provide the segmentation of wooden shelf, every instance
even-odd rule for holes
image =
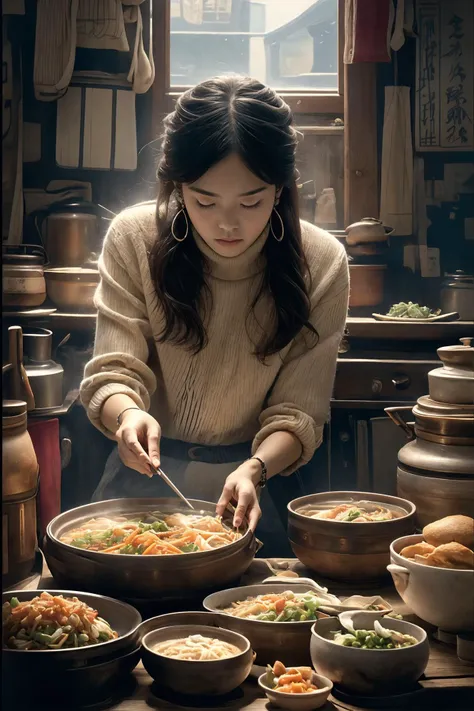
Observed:
[[[377,321],[372,318],[349,317],[347,323],[348,339],[354,338],[404,340],[412,340],[416,341],[452,339],[453,343],[461,337],[474,337],[474,321],[468,321],[414,323],[406,322],[391,322]]]

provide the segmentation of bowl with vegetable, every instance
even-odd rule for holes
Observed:
[[[243,683],[251,671],[254,655],[248,639],[233,631],[214,626],[194,624],[177,624],[153,629],[145,634],[142,640],[142,660],[146,670],[157,683],[168,688],[177,693],[195,696],[214,696],[229,693]]]
[[[305,566],[327,578],[352,582],[377,580],[387,575],[386,567],[389,562],[389,547],[394,537],[414,533],[416,507],[410,501],[396,497],[370,492],[349,492],[327,492],[308,495],[291,501],[288,505],[288,535],[294,554]]]
[[[310,659],[309,650],[311,627],[315,620],[329,616],[318,608],[339,599],[328,593],[326,588],[303,584],[289,580],[284,583],[270,583],[254,585],[220,591],[209,595],[203,602],[204,608],[218,616],[222,625],[239,633],[248,638],[257,656],[256,664],[265,665],[273,662],[276,655],[286,664],[308,664]]]
[[[151,499],[137,498],[112,500],[92,503],[60,514],[47,527],[44,550],[46,559],[56,580],[97,592],[118,595],[122,598],[139,600],[196,598],[197,592],[207,592],[235,581],[244,573],[252,561],[258,546],[254,535],[245,522],[239,530],[233,528],[231,511],[222,518],[215,516],[215,504],[196,500],[191,502],[196,509],[192,512],[171,498]]]
[[[269,665],[266,672],[259,677],[258,684],[272,703],[289,711],[310,711],[322,707],[326,702],[333,686],[332,682],[327,678],[318,674],[310,667],[286,667],[281,661],[276,661],[273,666]]]
[[[426,632],[421,627],[403,620],[391,618],[376,619],[364,612],[346,612],[335,618],[317,621],[312,628],[311,647],[311,657],[314,668],[329,678],[336,685],[349,692],[370,695],[381,695],[413,687],[425,671],[429,657],[429,644]]]
[[[55,677],[54,692],[84,694],[92,690],[99,678],[106,684],[127,670],[133,669],[139,659],[141,616],[133,607],[108,597],[80,592],[55,590],[22,590],[2,593],[2,654],[4,669],[12,683],[24,684],[25,680],[39,693],[51,694],[51,676]],[[73,687],[68,689],[69,681]]]

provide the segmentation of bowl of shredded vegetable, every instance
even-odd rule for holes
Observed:
[[[47,698],[81,698],[96,694],[113,685],[120,677],[133,669],[140,659],[141,616],[132,606],[111,598],[82,592],[56,590],[19,590],[2,593],[2,658],[4,669],[12,688],[20,689],[23,696],[30,689],[40,696]]]
[[[319,592],[309,585],[289,580],[283,583],[278,582],[254,585],[220,591],[209,595],[203,602],[204,608],[219,617],[222,625],[243,635],[248,638],[257,656],[256,664],[265,665],[274,661],[275,655],[284,663],[309,664],[309,645],[313,621],[329,616],[318,609],[327,602],[327,590],[323,589]]]
[[[185,508],[174,499],[137,499],[112,500],[93,503],[62,513],[51,522],[46,530],[44,553],[51,571],[60,582],[107,594],[118,595],[122,598],[135,600],[195,598],[200,591],[209,591],[237,580],[246,570],[252,561],[258,546],[253,532],[249,530],[246,522],[237,530],[233,528],[231,511],[222,518],[215,515],[215,503],[193,500],[194,511]]]
[[[79,592],[38,590],[34,591],[13,591],[2,594],[2,631],[3,653],[10,659],[34,657],[36,665],[47,658],[68,667],[81,666],[130,651],[139,645],[141,617],[137,610],[125,603],[103,596]]]

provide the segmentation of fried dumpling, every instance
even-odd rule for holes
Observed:
[[[438,567],[458,569],[474,569],[474,552],[461,544],[452,542],[447,544],[443,544],[439,546],[431,553],[426,558],[426,564]]]
[[[401,550],[400,555],[406,558],[411,559],[415,558],[415,556],[427,556],[435,550],[434,546],[424,541],[419,542],[419,543],[411,545],[405,547]]]

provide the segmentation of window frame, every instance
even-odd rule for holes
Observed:
[[[163,116],[172,111],[176,100],[188,87],[170,87],[170,0],[149,0],[152,4],[152,22],[153,52],[155,67],[155,81],[152,88],[153,98],[153,126],[159,126]],[[344,69],[343,58],[344,36],[344,0],[338,0],[338,92],[330,93],[304,92],[297,90],[290,90],[278,91],[279,95],[289,104],[295,114],[301,115],[316,114],[324,114],[343,115],[344,107]]]

